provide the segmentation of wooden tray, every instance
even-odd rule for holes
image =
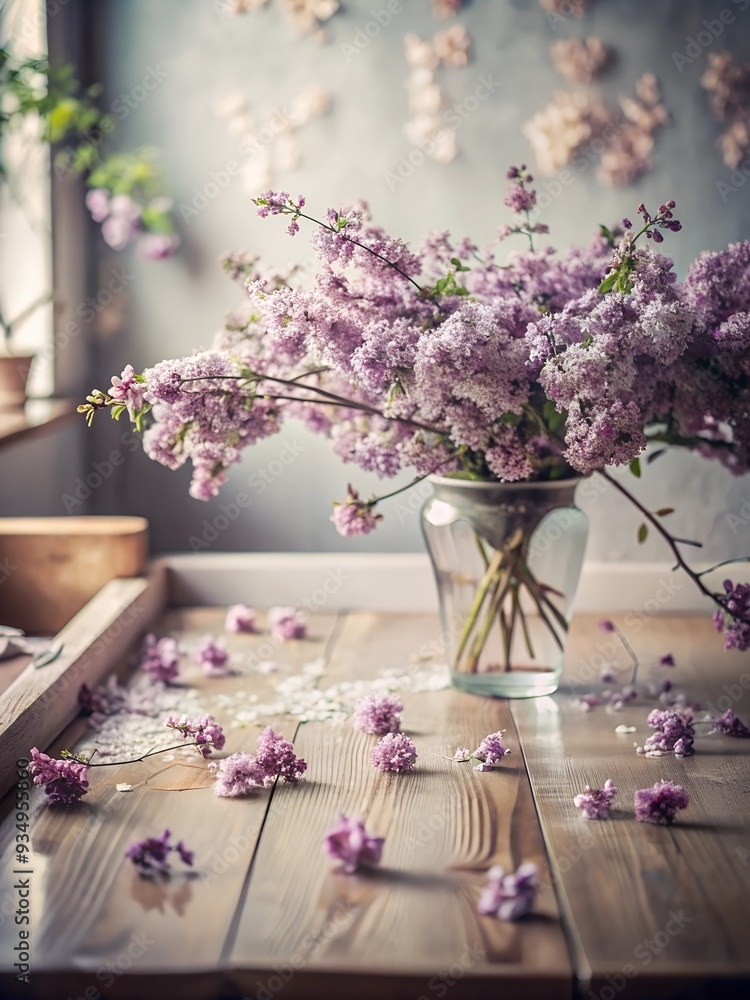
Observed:
[[[289,738],[309,764],[308,780],[241,800],[217,799],[203,770],[150,762],[91,770],[91,790],[80,805],[64,812],[47,808],[36,790],[32,801],[30,874],[17,875],[14,860],[15,796],[5,796],[0,834],[0,997],[243,997],[321,998],[523,998],[615,997],[747,997],[750,984],[750,793],[749,742],[714,736],[688,760],[642,760],[613,729],[619,722],[637,724],[642,742],[647,708],[641,704],[613,717],[602,709],[584,716],[564,684],[559,696],[509,704],[446,690],[404,694],[406,728],[420,748],[419,768],[411,775],[382,775],[367,764],[373,739],[354,732],[348,722],[300,722],[289,717],[262,717]],[[0,699],[0,770],[6,791],[13,784],[16,758],[26,756],[31,745],[74,748],[85,727],[75,716],[78,687],[126,667],[127,655],[148,629],[195,644],[205,632],[221,633],[226,603],[310,605],[310,639],[287,643],[268,657],[269,635],[230,637],[230,647],[251,657],[280,660],[294,672],[322,657],[318,687],[377,676],[385,669],[421,669],[441,652],[435,615],[382,610],[393,598],[380,590],[375,609],[364,608],[365,582],[342,578],[336,556],[269,565],[269,557],[196,557],[164,561],[146,579],[112,582],[67,628],[65,658],[41,670],[22,672]],[[690,697],[717,698],[722,684],[737,685],[736,711],[747,716],[748,657],[721,658],[709,620],[646,619],[637,640],[645,661],[671,649]],[[476,901],[487,868],[497,862],[511,870],[524,860],[536,860],[543,874],[535,915],[515,925],[476,915]],[[368,827],[386,838],[382,871],[370,877],[336,875],[320,841],[340,811],[367,816]],[[198,876],[154,884],[139,879],[123,856],[129,842],[168,828],[195,850]],[[632,792],[663,777],[681,781],[691,797],[690,807],[672,829],[638,824],[632,818]],[[500,772],[481,774],[447,759],[457,745],[476,746],[483,735],[504,728],[513,753]],[[581,823],[571,801],[576,791],[611,776],[620,789],[620,812],[607,823]],[[255,674],[219,679],[194,678],[199,694],[272,700],[274,675]],[[30,985],[15,982],[17,879],[31,879]],[[597,640],[594,619],[580,618],[571,637],[567,683],[580,685]],[[254,748],[259,727],[228,728],[228,752]],[[133,792],[117,793],[116,782],[131,782]]]

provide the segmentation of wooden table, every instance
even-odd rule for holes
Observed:
[[[354,731],[348,721],[295,722],[288,717],[262,718],[291,740],[309,765],[307,780],[236,801],[215,797],[205,767],[165,766],[162,760],[90,770],[91,790],[79,806],[63,811],[47,808],[35,790],[31,810],[31,873],[18,875],[12,849],[16,821],[13,795],[5,796],[0,830],[0,996],[46,998],[215,998],[226,996],[315,1000],[386,997],[398,1000],[550,998],[749,997],[750,989],[750,741],[701,735],[696,756],[685,760],[638,758],[632,744],[646,738],[646,702],[618,713],[582,712],[574,696],[596,688],[589,663],[602,636],[591,616],[574,622],[563,684],[557,696],[511,703],[442,690],[405,693],[404,727],[418,745],[419,765],[412,775],[383,775],[367,764],[374,738]],[[163,607],[163,583],[115,582],[96,608],[98,654],[85,654],[85,629],[80,620],[69,629],[69,661],[15,679],[0,699],[6,754],[19,755],[27,727],[57,728],[72,706],[83,660],[90,675],[123,665],[126,648],[149,626],[193,646],[205,632],[222,632],[222,608]],[[312,615],[309,639],[286,644],[273,656],[292,671],[323,657],[319,687],[378,675],[383,669],[424,670],[438,630],[434,616],[341,611]],[[673,680],[692,697],[732,707],[750,722],[750,658],[722,652],[709,619],[662,617],[644,619],[636,641],[644,664],[671,650],[677,662]],[[475,904],[488,867],[498,863],[511,870],[526,859],[539,864],[543,883],[533,915],[513,925],[477,915]],[[339,811],[366,817],[368,829],[385,838],[382,869],[369,876],[335,874],[320,844]],[[167,826],[196,852],[197,875],[154,884],[139,878],[123,855],[131,840],[160,833]],[[632,793],[662,777],[681,782],[691,800],[672,828],[634,822]],[[512,753],[501,770],[482,774],[448,759],[459,744],[474,748],[485,734],[505,728]],[[620,790],[617,811],[608,822],[582,822],[571,802],[575,793],[611,777]],[[31,985],[15,983],[12,969],[20,879],[29,879]],[[195,680],[200,696],[245,694],[269,701],[277,674]],[[228,729],[227,751],[254,749],[258,726]],[[230,649],[262,655],[269,636],[230,636]],[[73,747],[85,730],[79,717],[54,741],[51,752]],[[618,723],[638,726],[635,735],[615,735]],[[56,693],[36,711],[43,687]],[[116,782],[132,783],[132,793],[116,792]],[[131,619],[130,634],[117,624]]]

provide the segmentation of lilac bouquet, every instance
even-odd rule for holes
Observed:
[[[611,229],[602,226],[588,245],[561,254],[536,244],[548,227],[534,222],[534,180],[523,167],[508,170],[511,225],[501,227],[494,245],[480,249],[470,239],[453,240],[447,232],[432,233],[416,251],[376,226],[363,203],[318,219],[306,213],[304,199],[269,190],[255,200],[260,216],[285,215],[293,237],[303,219],[313,224],[312,245],[320,266],[311,280],[261,267],[256,257],[240,253],[225,258],[225,270],[247,288],[244,308],[229,315],[211,350],[160,363],[138,375],[129,365],[106,393],[95,389],[79,409],[89,420],[104,407],[117,419],[125,412],[143,434],[147,455],[172,469],[193,462],[192,497],[206,500],[216,495],[245,448],[277,432],[290,417],[327,436],[340,459],[386,477],[413,468],[416,482],[430,474],[482,482],[543,482],[599,473],[634,502],[648,522],[668,543],[677,562],[716,604],[716,625],[725,630],[727,646],[750,647],[750,601],[731,581],[717,594],[689,567],[658,513],[645,509],[605,467],[628,464],[640,476],[639,457],[650,442],[693,449],[743,475],[750,457],[750,241],[700,255],[679,284],[671,261],[654,247],[681,227],[668,200],[652,215],[640,204],[638,226],[626,219]],[[555,617],[546,587],[531,576],[524,558],[529,539],[519,538],[489,561],[493,574],[485,589],[497,611],[506,595],[526,588],[539,607]],[[351,487],[331,518],[341,533],[355,536],[375,529],[381,517],[375,508],[385,497],[364,499]],[[523,251],[498,261],[499,245],[511,238],[522,241]],[[478,600],[474,618],[490,611]]]

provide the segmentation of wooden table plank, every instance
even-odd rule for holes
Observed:
[[[481,773],[446,759],[459,744],[474,748],[485,734],[512,726],[507,704],[449,690],[404,694],[404,729],[415,741],[420,755],[417,768],[411,775],[382,774],[369,765],[369,753],[377,738],[354,731],[349,721],[303,724],[294,743],[309,765],[309,778],[303,785],[278,787],[271,802],[231,952],[235,989],[251,996],[274,988],[285,974],[284,997],[374,997],[415,998],[450,989],[450,997],[570,997],[572,972],[549,879],[539,899],[536,916],[516,925],[477,915],[476,904],[486,869],[495,862],[513,870],[522,860],[533,860],[545,869],[545,855],[527,781],[513,735],[508,734],[515,753],[501,772]],[[337,682],[375,677],[384,669],[409,667],[409,651],[427,647],[438,631],[433,617],[353,614],[348,617],[332,653],[326,680]],[[349,877],[331,872],[335,864],[323,856],[322,838],[339,813],[364,816],[369,830],[386,838],[381,872]]]
[[[627,985],[627,997],[750,996],[750,853],[750,741],[699,734],[694,757],[649,759],[636,755],[633,742],[643,743],[650,733],[645,720],[654,702],[631,705],[621,712],[609,713],[601,706],[586,714],[575,703],[575,695],[602,689],[590,682],[603,640],[594,619],[578,617],[573,624],[561,691],[554,698],[532,699],[512,704],[547,848],[554,862],[555,881],[575,951],[577,972],[584,996],[617,994]],[[644,621],[638,634],[629,636],[645,665],[671,650],[678,665],[669,676],[692,699],[713,703],[731,693],[739,696],[732,706],[740,716],[750,720],[750,697],[738,678],[750,679],[750,657],[724,653],[710,620],[660,617]],[[634,791],[665,779],[681,783],[689,795],[689,806],[670,828],[635,822],[633,804]],[[586,784],[599,787],[611,777],[620,792],[609,822],[582,821],[571,800]],[[618,735],[613,731],[618,724],[637,726],[635,734]]]
[[[215,997],[222,991],[221,955],[251,862],[271,794],[266,791],[241,801],[216,798],[202,759],[195,753],[187,762],[200,765],[196,772],[176,763],[163,773],[164,757],[118,767],[89,769],[90,791],[79,805],[63,810],[45,807],[41,790],[35,790],[31,828],[31,852],[33,875],[32,986],[22,986],[18,995],[29,997],[59,996],[60,983],[73,998],[106,985],[106,997],[162,998],[178,988],[181,997]],[[160,834],[167,827],[196,853],[196,875],[178,876],[167,883],[151,883],[138,877],[123,854],[133,840]],[[193,687],[213,706],[218,696],[242,690],[271,701],[272,689],[267,678],[259,674],[208,679],[183,656],[180,681]],[[223,633],[222,609],[183,609],[166,613],[154,631],[175,636],[185,646],[194,647],[204,633]],[[275,656],[293,671],[324,653],[337,620],[335,615],[317,615],[311,622],[311,639],[286,643]],[[15,834],[11,812],[0,828],[0,900],[13,896],[12,838]],[[0,996],[11,995],[11,946],[18,941],[11,925],[0,926]],[[226,752],[254,749],[260,724],[227,730]],[[229,650],[248,659],[268,641],[268,635],[227,636]],[[50,752],[79,745],[86,725],[79,718],[63,733]],[[262,720],[291,736],[290,720],[273,717]],[[198,775],[193,787],[182,791],[163,791],[172,784],[183,785],[185,776]],[[232,714],[211,707],[219,722],[228,723]],[[131,782],[133,792],[117,793],[116,782]]]

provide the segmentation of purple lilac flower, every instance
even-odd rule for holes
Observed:
[[[413,771],[417,757],[417,752],[414,743],[403,733],[389,733],[377,742],[371,753],[370,761],[372,765],[382,771],[407,772]]]
[[[229,655],[222,640],[207,634],[203,640],[194,657],[196,662],[202,667],[205,674],[211,677],[224,677],[229,673]]]
[[[587,785],[584,792],[577,794],[574,798],[574,805],[581,810],[583,818],[588,820],[609,818],[609,814],[615,797],[618,791],[611,779],[607,779],[602,789],[592,789]]]
[[[102,224],[102,235],[106,243],[114,250],[122,250],[142,232],[141,214],[142,209],[131,197],[124,195],[114,195],[109,204],[109,214]]]
[[[688,804],[688,797],[684,790],[681,786],[670,781],[658,781],[652,787],[635,791],[634,801],[636,821],[660,824],[671,824],[678,810],[686,808]]]
[[[104,221],[110,213],[110,202],[109,193],[106,189],[100,188],[90,190],[86,195],[85,203],[91,214],[93,221],[100,223]]]
[[[30,752],[31,759],[28,769],[35,784],[44,786],[44,790],[51,804],[60,803],[67,806],[80,800],[88,790],[88,769],[86,765],[70,760],[57,760],[33,747]]]
[[[643,747],[637,747],[637,753],[650,757],[658,757],[670,754],[680,757],[691,756],[694,752],[693,747],[695,732],[693,725],[693,713],[687,708],[674,707],[662,710],[654,709],[649,714],[647,720],[649,727],[658,730],[648,738]]]
[[[280,776],[283,780],[294,783],[300,780],[307,768],[307,764],[305,760],[295,755],[293,745],[270,727],[266,727],[259,736],[256,757],[258,764],[270,775],[274,777]]]
[[[477,909],[480,914],[494,916],[507,921],[515,921],[532,911],[538,889],[538,868],[533,862],[523,862],[514,873],[507,875],[501,866],[494,866],[488,871],[487,884],[480,895]]]
[[[670,653],[662,655],[659,659],[659,665],[662,666],[675,667],[675,661],[673,655]]]
[[[214,788],[216,795],[224,797],[238,797],[247,795],[258,789],[270,787],[280,777],[284,780],[293,783],[299,781],[307,768],[307,762],[294,754],[293,745],[275,733],[271,727],[267,727],[259,736],[256,754],[250,754],[242,751],[231,755],[220,762],[210,766],[217,776]]]
[[[136,412],[142,408],[144,403],[145,383],[137,379],[132,365],[128,364],[119,376],[112,376],[109,392],[110,397],[126,404],[129,414],[132,420]]]
[[[238,633],[254,633],[256,630],[256,610],[243,604],[236,604],[228,608],[225,619],[224,627],[227,632]]]
[[[157,640],[154,634],[150,633],[145,636],[141,652],[140,668],[147,673],[156,681],[167,683],[176,679],[179,674],[177,641],[171,637],[163,637]]]
[[[268,623],[272,636],[276,639],[282,641],[294,639],[304,639],[307,634],[307,617],[304,611],[297,610],[293,607],[283,606],[273,606],[268,613]]]
[[[179,245],[179,238],[173,234],[151,232],[142,234],[138,240],[137,248],[139,255],[148,260],[162,260],[167,259],[174,255]]]
[[[724,650],[736,649],[743,651],[750,648],[750,584],[739,583],[735,585],[731,580],[727,580],[723,583],[726,594],[720,599],[724,610],[717,609],[713,618],[717,630],[724,632],[725,638]]]
[[[374,513],[372,504],[360,499],[358,493],[349,484],[348,489],[348,498],[343,502],[335,502],[334,511],[330,518],[340,535],[352,537],[366,534],[375,529],[378,523],[382,519],[382,515]]]
[[[170,853],[176,852],[184,863],[189,866],[193,865],[194,853],[186,848],[181,840],[175,844],[170,844],[171,832],[166,828],[160,838],[147,838],[141,841],[134,842],[126,852],[125,856],[130,858],[141,876],[152,879],[169,877],[171,870],[169,859]]]
[[[198,751],[206,758],[210,757],[213,750],[221,750],[225,743],[225,736],[222,728],[210,714],[196,720],[191,719],[184,715],[179,718],[171,715],[165,721],[166,726],[179,732],[184,739],[191,739],[195,741]]]
[[[342,863],[335,869],[351,875],[362,868],[372,868],[377,866],[381,860],[384,838],[369,836],[361,819],[350,819],[341,813],[337,824],[325,834],[324,847],[330,857]]]
[[[601,620],[599,623],[599,627],[604,631],[609,632],[616,632],[616,627],[611,620]]]
[[[735,714],[730,708],[726,712],[721,715],[711,715],[711,719],[712,727],[711,732],[719,732],[725,735],[740,738],[750,738],[750,730]]]
[[[241,797],[246,796],[259,789],[269,787],[274,781],[276,777],[269,777],[268,773],[258,764],[254,755],[240,750],[217,763],[210,765],[216,776],[214,791],[217,796],[224,797]]]
[[[469,761],[471,758],[471,753],[468,747],[459,747],[455,750],[453,758],[452,758],[454,762],[461,762],[461,763]]]
[[[398,733],[401,724],[400,714],[403,710],[403,705],[399,697],[395,694],[380,696],[367,696],[360,699],[355,703],[353,718],[353,724],[356,729],[369,734],[384,735],[388,733]]]
[[[478,771],[490,771],[496,766],[502,763],[504,756],[509,755],[511,751],[502,745],[502,740],[505,729],[487,736],[482,740],[479,746],[471,756],[481,762],[474,769]]]
[[[525,188],[520,182],[512,184],[508,193],[504,199],[504,204],[516,213],[527,211],[534,207],[536,203],[536,192]]]

